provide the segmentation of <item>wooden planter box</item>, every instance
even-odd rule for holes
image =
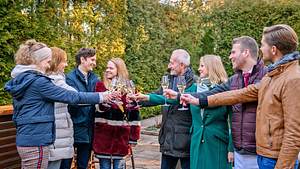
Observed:
[[[12,120],[13,108],[10,104],[9,106],[0,106],[0,169],[20,169],[21,167],[21,160],[19,156],[17,151],[15,142],[16,136],[16,131],[15,126]],[[95,167],[95,161],[92,154],[91,158],[92,157],[89,163],[89,169],[94,169]],[[74,162],[73,160],[72,168],[75,169],[76,167]]]
[[[3,169],[12,169],[16,168],[17,169],[21,168],[21,161],[17,151],[15,141],[16,136],[16,131],[15,126],[12,120],[13,109],[12,106],[0,106],[0,168]]]

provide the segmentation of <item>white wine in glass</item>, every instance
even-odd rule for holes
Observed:
[[[180,94],[183,94],[186,87],[186,83],[185,78],[184,76],[178,76],[177,87]],[[188,110],[188,108],[185,108],[182,104],[182,107],[177,110]]]
[[[168,76],[163,76],[161,81],[161,85],[163,90],[168,89],[169,85],[169,80]],[[166,101],[166,96],[165,99],[165,104],[161,106],[169,106]]]

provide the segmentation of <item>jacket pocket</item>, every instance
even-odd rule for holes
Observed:
[[[190,134],[190,128],[185,128],[181,127],[179,128],[175,128],[174,139],[174,143],[173,141],[174,145],[173,146],[175,150],[179,150],[183,152],[188,152],[190,148],[191,137]]]
[[[272,147],[273,144],[272,141],[271,126],[271,121],[269,118],[268,123],[268,143],[269,147]]]

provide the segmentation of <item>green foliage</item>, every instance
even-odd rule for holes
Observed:
[[[297,33],[300,33],[299,21],[300,17],[300,3],[297,1],[258,1],[260,0],[254,1],[241,0],[235,1],[225,0],[224,5],[220,6],[214,7],[209,14],[204,14],[202,18],[205,23],[206,34],[203,39],[203,44],[209,45],[214,45],[213,53],[219,55],[223,58],[224,64],[229,74],[232,74],[232,70],[230,62],[228,58],[231,48],[231,43],[233,38],[246,35],[255,38],[259,45],[261,40],[261,35],[264,27],[273,25],[278,24],[287,24],[294,28]],[[203,54],[212,52],[210,48],[204,48],[202,55]]]
[[[97,49],[97,58],[98,66],[95,71],[101,78],[107,62],[111,57],[121,57],[126,61],[131,77],[139,87],[142,92],[151,92],[159,87],[160,77],[165,73],[171,52],[177,48],[184,48],[190,52],[192,67],[197,70],[200,56],[207,54],[215,54],[221,56],[227,71],[232,74],[231,64],[228,58],[231,47],[231,42],[233,38],[244,35],[252,36],[260,43],[261,34],[264,27],[280,23],[289,24],[300,34],[300,3],[296,0],[254,0],[250,1],[244,0],[230,0],[220,1],[216,0],[212,3],[205,6],[199,1],[181,1],[176,4],[165,4],[152,0],[95,0],[89,1],[83,0],[79,1],[69,0],[47,1],[37,1],[33,0],[23,1],[0,0],[0,105],[11,103],[11,98],[3,89],[4,84],[10,79],[10,72],[14,65],[13,57],[20,44],[26,40],[33,38],[49,45],[62,48],[68,53],[69,63],[68,71],[75,66],[74,55],[80,47],[92,47]],[[143,118],[159,113],[159,107],[142,109]]]

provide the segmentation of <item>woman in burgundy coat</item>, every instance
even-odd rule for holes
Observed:
[[[121,99],[111,104],[100,104],[96,113],[94,133],[93,149],[97,158],[99,157],[100,169],[111,169],[111,165],[113,165],[113,169],[124,169],[126,164],[124,158],[125,156],[129,154],[130,144],[136,144],[140,136],[140,114],[138,110],[135,105],[130,104],[126,102],[126,94],[123,94]],[[119,81],[128,82],[129,78],[128,72],[126,66],[124,62],[121,58],[113,58],[108,61],[106,70],[104,73],[103,81],[96,84],[96,92],[103,92],[109,90],[116,90],[117,87],[121,87],[123,86],[116,86],[116,81],[121,82]],[[122,89],[127,89],[124,85]]]

